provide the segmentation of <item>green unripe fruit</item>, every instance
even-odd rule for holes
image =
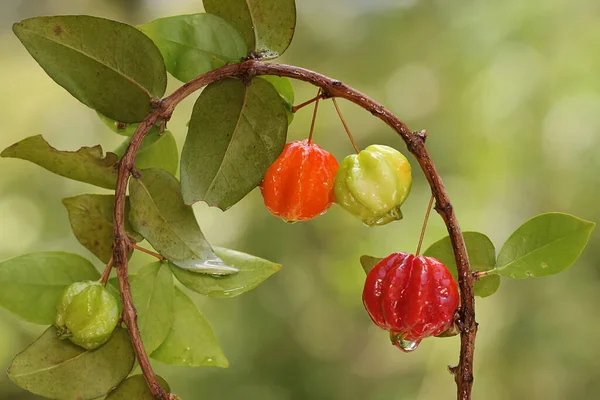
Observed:
[[[63,336],[67,337],[75,344],[90,350],[100,346],[108,341],[118,322],[118,302],[104,287],[101,282],[91,281],[73,283],[65,291],[59,302],[55,324]]]
[[[412,180],[410,164],[404,155],[390,147],[382,145],[371,145],[358,154],[350,155],[343,160],[338,169],[335,180],[334,191],[337,203],[349,212],[359,218],[368,226],[383,225],[402,218],[400,207],[406,199],[410,191]]]

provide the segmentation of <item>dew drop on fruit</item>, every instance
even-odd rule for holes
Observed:
[[[417,349],[417,348],[419,344],[417,341],[412,341],[403,339],[399,339],[401,340],[398,340],[397,345],[402,351],[407,352],[411,352]]]

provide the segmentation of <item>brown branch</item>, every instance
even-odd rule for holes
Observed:
[[[177,104],[196,91],[213,82],[230,77],[236,77],[248,80],[257,75],[274,75],[283,76],[307,82],[321,88],[324,96],[343,98],[358,105],[386,123],[400,135],[409,150],[419,163],[427,179],[436,202],[435,208],[445,222],[454,251],[458,272],[458,280],[461,296],[461,306],[459,311],[461,332],[461,347],[458,367],[452,368],[457,386],[457,399],[462,400],[470,400],[473,377],[473,362],[475,339],[477,328],[473,287],[474,278],[470,268],[464,240],[455,213],[440,176],[426,149],[424,132],[413,133],[400,119],[374,100],[337,80],[332,79],[321,74],[298,67],[250,60],[237,64],[227,65],[198,77],[185,84],[159,103],[156,108],[138,127],[119,165],[119,173],[115,195],[114,234],[115,234],[114,259],[117,267],[126,323],[144,375],[155,398],[168,400],[169,396],[160,387],[153,372],[141,342],[127,277],[127,259],[128,241],[124,227],[125,196],[128,179],[135,160],[135,156],[145,135],[156,122],[168,120]]]

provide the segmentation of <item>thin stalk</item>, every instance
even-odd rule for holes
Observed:
[[[353,136],[350,131],[348,126],[342,114],[335,97],[332,98],[332,99],[334,106],[341,121],[348,136],[351,143],[354,148],[355,152],[358,154],[360,151]]]

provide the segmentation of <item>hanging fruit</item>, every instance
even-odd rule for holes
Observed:
[[[389,331],[392,343],[405,352],[414,351],[423,338],[439,335],[447,331],[453,326],[455,314],[459,304],[459,294],[457,285],[449,270],[441,262],[434,258],[398,252],[390,255],[379,262],[368,272],[363,292],[363,303],[373,322],[382,329]]]
[[[383,225],[402,218],[400,207],[406,199],[410,191],[412,180],[410,164],[404,155],[390,147],[382,145],[371,145],[359,153],[347,156],[341,163],[336,176],[334,190],[337,203],[346,210],[360,219],[368,226]]]
[[[118,302],[104,287],[102,283],[95,281],[76,282],[68,287],[59,301],[55,323],[60,335],[69,339],[73,343],[89,350],[97,348],[108,341],[118,322]]]
[[[265,205],[272,214],[290,222],[308,220],[326,212],[334,202],[333,186],[338,164],[335,158],[309,139],[286,144],[282,153],[268,169],[260,186]]]

